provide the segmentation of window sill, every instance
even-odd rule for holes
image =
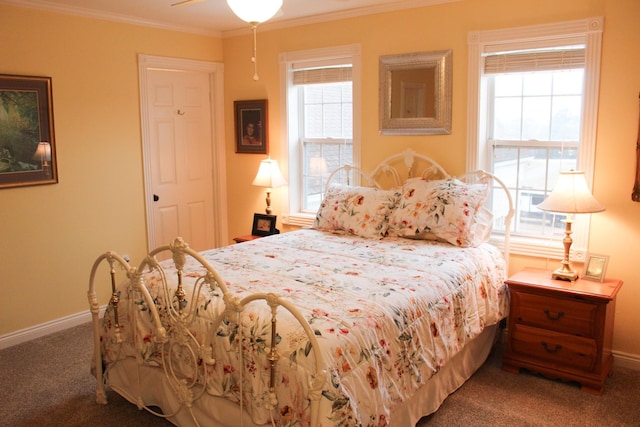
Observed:
[[[300,227],[311,227],[315,219],[315,214],[301,213],[294,213],[290,214],[283,215],[283,224],[295,226]]]
[[[511,236],[510,241],[510,254],[514,254],[549,259],[556,259],[561,260],[564,256],[564,248],[562,239],[551,238],[541,239],[529,238],[517,236]],[[575,241],[571,248],[571,261],[580,262],[584,262],[586,255],[586,249],[577,246]],[[493,234],[489,242],[502,250],[504,249],[504,236],[500,234]]]

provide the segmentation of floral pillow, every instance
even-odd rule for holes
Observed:
[[[446,241],[457,246],[476,246],[487,240],[491,231],[491,215],[483,206],[489,191],[489,186],[482,184],[467,184],[455,179],[429,181],[422,178],[411,178],[406,181],[402,188],[402,193],[397,207],[391,215],[389,221],[389,233],[404,237]]]
[[[388,227],[388,216],[397,203],[400,192],[393,190],[383,190],[367,187],[356,187],[335,184],[329,187],[316,215],[313,227],[318,229],[339,230],[362,237],[381,238],[386,235]]]

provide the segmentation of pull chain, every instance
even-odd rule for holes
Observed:
[[[259,77],[257,71],[257,39],[256,35],[257,31],[257,27],[258,23],[257,22],[253,22],[251,23],[253,35],[253,55],[251,59],[254,65],[254,73],[253,80],[255,81],[259,80]]]

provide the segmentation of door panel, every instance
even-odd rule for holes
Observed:
[[[203,72],[150,69],[147,73],[147,84],[150,144],[150,176],[152,192],[158,196],[158,201],[152,201],[153,231],[156,241],[153,247],[169,243],[179,235],[196,251],[210,248],[215,246],[214,231],[211,116],[209,99],[210,91],[208,74]]]
[[[199,202],[195,202],[188,205],[189,224],[191,228],[191,240],[188,242],[191,247],[204,247],[206,244],[203,234],[197,231],[206,228],[207,210],[205,205]]]
[[[153,144],[152,150],[154,154],[155,160],[152,164],[157,165],[157,169],[153,168],[154,176],[153,182],[154,186],[159,184],[164,185],[172,184],[177,185],[177,175],[175,159],[177,155],[176,151],[174,135],[175,133],[172,121],[158,121],[153,125],[154,129],[151,134],[157,144]]]
[[[158,214],[157,217],[159,235],[156,236],[159,242],[169,242],[174,238],[180,234],[177,226],[179,222],[178,219],[178,206],[173,205],[171,206],[166,206],[157,209]]]

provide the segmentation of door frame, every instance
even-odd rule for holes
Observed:
[[[147,242],[148,250],[152,250],[155,242],[155,236],[153,214],[153,190],[151,180],[151,151],[149,109],[147,94],[148,81],[147,70],[154,68],[185,71],[207,72],[209,76],[211,112],[212,176],[213,187],[214,239],[215,247],[227,245],[228,221],[227,211],[226,152],[225,147],[223,86],[223,64],[212,62],[138,54],[138,62],[143,159],[147,234]]]

